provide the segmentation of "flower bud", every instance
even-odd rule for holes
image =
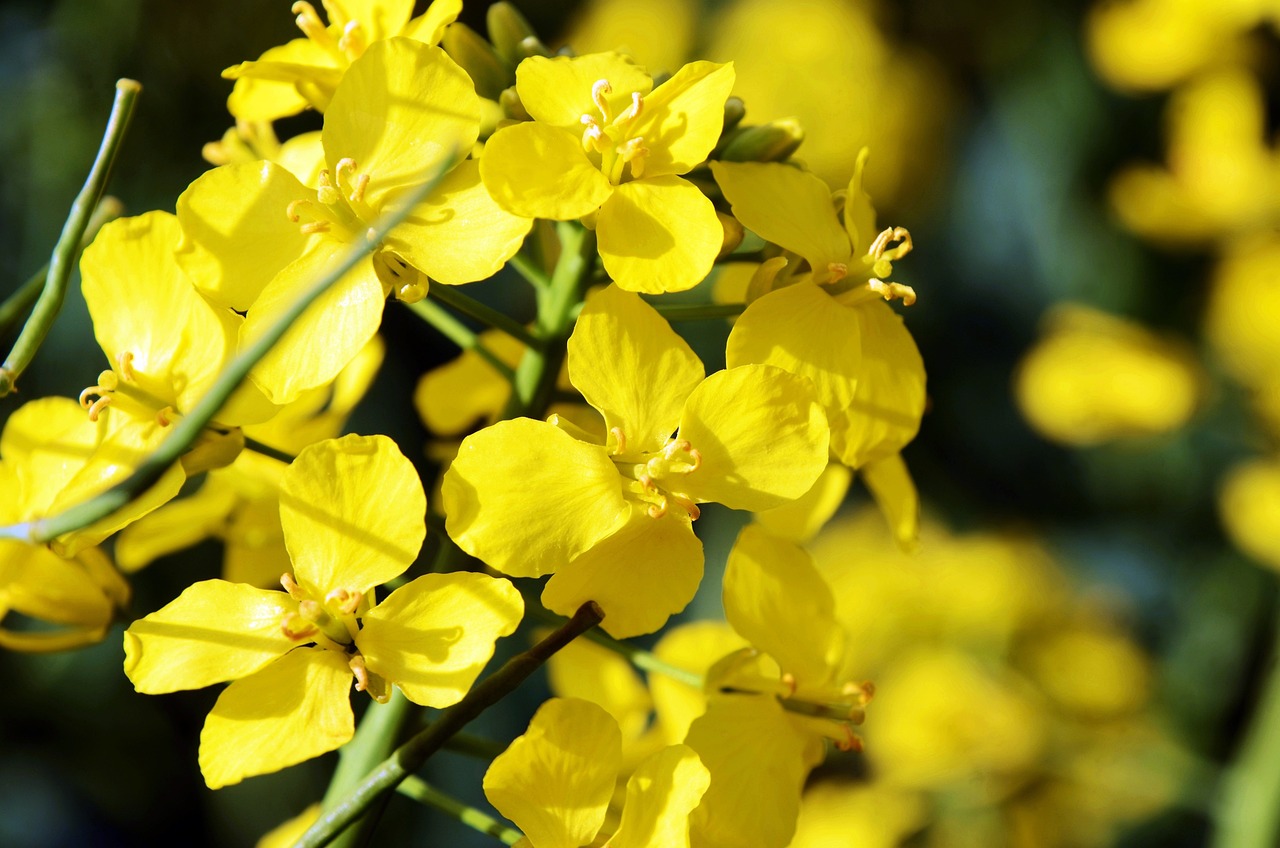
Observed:
[[[503,91],[516,83],[512,69],[478,33],[461,23],[454,23],[448,27],[442,40],[442,47],[468,74],[474,82],[477,93],[482,97],[496,101]]]
[[[489,35],[498,55],[512,68],[531,55],[549,56],[550,52],[540,41],[526,18],[512,5],[506,2],[499,2],[489,7],[486,18]]]
[[[798,149],[804,140],[804,131],[796,119],[783,119],[765,124],[743,128],[733,134],[722,147],[719,157],[722,161],[739,162],[783,162]]]

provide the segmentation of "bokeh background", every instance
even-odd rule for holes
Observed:
[[[899,554],[858,491],[813,549],[834,582],[880,694],[869,709],[866,757],[836,757],[814,777],[796,846],[1273,846],[1280,830],[1280,683],[1275,682],[1276,571],[1280,566],[1280,466],[1273,457],[1280,412],[1280,164],[1274,144],[1280,72],[1275,10],[1260,2],[948,0],[803,0],[523,2],[517,2],[549,43],[585,51],[623,46],[656,71],[696,57],[734,60],[750,120],[800,117],[809,134],[797,157],[841,188],[862,145],[872,148],[867,184],[884,224],[909,227],[917,247],[894,271],[920,295],[905,317],[928,367],[930,406],[919,436],[905,452],[927,516],[917,556]],[[243,0],[196,4],[151,0],[4,0],[0,15],[0,291],[9,291],[45,261],[96,149],[116,77],[137,78],[145,88],[110,190],[133,212],[171,208],[178,193],[207,167],[199,151],[229,126],[221,70],[297,35],[287,3]],[[0,655],[0,846],[245,845],[322,794],[331,758],[211,794],[194,764],[197,733],[216,692],[139,697],[120,673],[121,645],[114,636],[98,648],[53,658]],[[418,458],[428,437],[411,404],[416,378],[454,352],[404,310],[387,309],[388,360],[349,429],[390,434]],[[22,385],[22,397],[77,394],[104,367],[82,299],[75,293]],[[137,615],[158,608],[192,580],[217,574],[220,550],[209,543],[150,568],[135,584]],[[381,831],[426,845],[495,845],[398,799]],[[481,765],[447,753],[427,776],[476,802]],[[509,740],[544,690],[537,686],[483,721],[478,730]],[[462,20],[483,33],[485,3],[469,2]],[[314,114],[282,124],[281,137],[320,126]],[[715,615],[717,598],[701,597],[689,616]],[[738,519],[720,516],[720,557]],[[724,328],[709,328],[699,347],[711,350]],[[0,400],[1,421],[17,404]]]

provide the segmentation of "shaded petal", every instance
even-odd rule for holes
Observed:
[[[234,784],[247,777],[273,772],[331,751],[348,742],[354,734],[354,721],[348,694],[352,677],[345,657],[337,652],[312,647],[290,652],[256,674],[234,682],[220,696],[206,719],[200,738],[199,763],[207,785],[212,789]]]
[[[114,550],[116,561],[122,571],[133,572],[146,566],[156,559],[190,547],[207,538],[215,536],[229,519],[238,501],[238,495],[231,487],[221,483],[223,479],[212,473],[198,491],[191,495],[171,502],[159,508],[125,528],[116,538]]]
[[[665,632],[654,647],[653,652],[661,660],[678,668],[703,676],[721,659],[749,645],[723,620],[704,620],[679,625]],[[707,697],[703,687],[695,687],[667,675],[657,674],[649,679],[650,691],[654,701],[657,720],[665,739],[670,743],[685,739],[692,721],[706,711]]]
[[[614,531],[627,517],[620,476],[602,447],[580,442],[548,423],[527,419],[516,419],[497,423],[465,438],[442,483],[442,494],[449,535],[464,551],[513,576],[538,576],[557,570]]]
[[[558,570],[543,591],[542,602],[549,609],[569,617],[588,599],[597,602],[606,614],[600,627],[617,639],[653,632],[661,628],[670,616],[684,609],[695,594],[703,573],[702,545],[693,532],[690,520],[681,510],[670,510],[661,518],[650,517],[644,504],[631,506],[629,521],[616,532]]]
[[[375,334],[380,324],[385,294],[369,256],[364,258],[310,305],[251,372],[253,381],[274,404],[290,403],[306,390],[329,382],[348,365]],[[349,247],[334,241],[321,242],[279,273],[256,300],[240,330],[240,349],[248,347],[308,290],[341,261]]]
[[[870,245],[876,235],[876,213],[869,196],[863,188],[863,175],[870,151],[864,147],[859,153],[845,196],[843,224],[851,246],[851,256],[857,258],[867,255]]]
[[[861,323],[855,311],[839,304],[820,286],[801,283],[770,292],[749,305],[736,322],[727,342],[726,363],[729,369],[750,363],[770,364],[809,378],[817,390],[819,399],[832,418],[853,402],[862,363]]]
[[[532,219],[510,214],[494,201],[480,180],[478,161],[470,160],[461,163],[445,177],[436,190],[390,233],[384,244],[435,281],[451,285],[486,279],[496,273],[519,249],[532,226]]]
[[[106,430],[106,422],[95,423],[89,421],[83,408],[73,399],[52,396],[24,403],[10,415],[0,436],[0,456],[5,460],[0,466],[13,478],[6,481],[6,497],[0,500],[0,510],[6,524],[48,513],[59,494],[89,460]]]
[[[849,238],[836,216],[832,203],[830,188],[820,178],[791,166],[778,163],[734,163],[712,162],[710,166],[718,184],[731,204],[733,213],[743,225],[765,239],[804,257],[819,276],[833,263],[849,263],[852,253]]]
[[[0,540],[0,619],[10,610],[46,622],[102,630],[111,623],[115,606],[89,572],[77,562],[59,557],[43,545],[33,545],[10,539]]]
[[[755,514],[756,522],[776,536],[801,544],[813,538],[833,516],[842,504],[852,481],[852,472],[848,467],[831,461],[808,493],[788,504]]]
[[[521,62],[516,71],[516,88],[525,109],[536,121],[558,128],[572,128],[577,135],[581,132],[581,116],[588,115],[605,124],[592,98],[592,88],[598,80],[608,80],[612,91],[604,96],[613,118],[631,105],[633,91],[648,96],[652,87],[652,80],[632,59],[617,53],[603,52],[574,57],[530,57]]]
[[[455,21],[463,9],[461,0],[433,0],[424,13],[409,21],[400,34],[433,45],[439,43],[447,26]]]
[[[899,547],[908,552],[915,550],[919,534],[920,512],[919,497],[907,467],[899,452],[866,463],[860,470],[864,481],[879,506]]]
[[[695,750],[711,775],[711,783],[693,817],[694,843],[702,848],[740,848],[746,844],[758,848],[784,848],[794,832],[802,786],[809,769],[809,738],[794,727],[774,698],[762,696],[729,696],[712,699],[705,714],[693,722],[685,743]]]
[[[556,698],[545,702],[530,722],[528,730],[495,759],[483,778],[484,795],[501,814],[513,822],[536,848],[576,848],[590,844],[604,822],[621,761],[621,737],[615,720],[599,706],[584,700]]]
[[[326,110],[322,137],[327,161],[332,169],[342,158],[354,158],[357,172],[371,177],[364,193],[364,203],[377,210],[394,192],[425,183],[448,158],[466,156],[478,138],[480,102],[469,76],[439,48],[409,38],[394,38],[374,43],[349,67]]]
[[[613,188],[603,173],[588,159],[577,136],[561,129],[533,122],[524,122],[500,129],[489,138],[480,161],[480,174],[485,187],[496,202],[510,213],[524,217],[569,220],[581,217],[597,210],[612,194]]]
[[[361,33],[368,42],[380,41],[400,34],[408,22],[414,6],[413,0],[341,0],[340,4],[332,2],[325,3],[331,26],[341,31],[354,22],[360,27]]]
[[[356,643],[371,670],[398,686],[412,702],[441,709],[457,702],[465,695],[493,654],[496,639],[512,634],[521,619],[524,607],[522,597],[510,581],[476,573],[426,574],[397,589],[365,614]]]
[[[345,588],[358,595],[399,575],[416,559],[425,536],[426,499],[417,471],[392,440],[384,436],[347,435],[339,439],[321,441],[304,449],[285,472],[281,486],[280,507],[281,523],[297,581],[319,598],[336,589]]]
[[[556,696],[578,698],[590,701],[602,707],[618,722],[624,743],[628,747],[643,734],[649,723],[652,701],[645,683],[632,665],[617,652],[585,639],[576,639],[554,654],[546,664],[550,689]]]
[[[723,598],[726,618],[736,631],[754,646],[774,658],[783,672],[794,676],[801,690],[819,687],[830,681],[842,662],[845,645],[845,634],[835,617],[835,601],[830,587],[818,572],[809,554],[794,543],[776,538],[757,526],[751,525],[742,530],[728,557],[724,578]]]
[[[686,745],[674,745],[660,751],[641,763],[627,783],[626,798],[620,826],[608,843],[612,848],[686,848],[689,844],[690,815],[698,805],[710,782],[710,775],[695,752]]]
[[[511,395],[511,384],[504,376],[500,375],[486,359],[473,350],[464,350],[456,359],[430,370],[420,378],[414,393],[414,404],[424,424],[436,435],[447,436],[463,434],[478,420],[491,423],[503,409]],[[522,343],[499,330],[488,330],[480,333],[480,343],[502,361],[514,369],[527,348]]]
[[[870,301],[852,309],[859,322],[863,353],[854,398],[842,415],[832,415],[832,451],[846,464],[854,468],[897,452],[912,440],[918,431],[926,400],[924,364],[913,338],[900,317],[886,302]]]
[[[247,676],[267,666],[298,644],[280,629],[284,617],[298,611],[298,603],[284,593],[214,579],[195,583],[169,604],[132,624],[124,633],[125,672],[139,693],[157,694],[198,688]]]
[[[723,242],[724,232],[710,200],[691,183],[677,176],[660,176],[621,184],[601,207],[597,227],[599,252],[608,275],[621,287],[627,290],[654,294],[687,290],[698,284],[708,275]]]
[[[228,112],[239,120],[251,122],[268,122],[296,114],[309,107],[309,101],[301,95],[294,83],[306,78],[305,70],[310,66],[321,68],[335,68],[335,59],[320,45],[305,36],[271,48],[264,52],[256,62],[245,62],[228,71],[236,81],[227,103]],[[283,74],[278,71],[277,66],[298,69],[294,73]]]
[[[605,418],[607,428],[621,428],[626,444],[615,448],[620,454],[659,450],[677,428],[685,400],[704,377],[704,366],[689,346],[654,309],[635,294],[611,286],[588,295],[568,344],[568,364],[570,381]]]
[[[649,151],[644,166],[646,175],[683,174],[704,161],[718,142],[723,128],[724,108],[733,86],[735,77],[732,63],[721,64],[705,61],[688,63],[645,98],[643,113],[627,134],[642,137]]]
[[[689,396],[680,425],[679,438],[689,441],[701,456],[701,467],[687,474],[682,482],[683,493],[700,502],[718,502],[735,509],[758,511],[772,508],[806,494],[827,465],[829,432],[824,413],[808,380],[769,365],[746,365],[714,373]]]
[[[300,199],[315,202],[315,192],[305,187],[289,170],[269,161],[221,166],[204,172],[178,198],[176,210],[182,233],[181,243],[174,245],[176,259],[195,287],[213,302],[244,313],[278,273],[297,258],[319,237],[306,235],[286,213],[290,204]]]

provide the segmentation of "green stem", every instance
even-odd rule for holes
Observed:
[[[501,360],[481,342],[479,336],[454,316],[437,304],[427,300],[407,304],[409,309],[464,350],[473,350],[509,382],[514,379],[514,369]]]
[[[80,529],[112,514],[149,489],[192,445],[259,361],[264,357],[309,306],[379,245],[388,232],[402,221],[419,201],[432,192],[455,162],[451,159],[443,164],[397,211],[387,216],[367,233],[366,238],[351,248],[341,262],[323,278],[308,289],[248,347],[229,362],[205,395],[190,412],[182,417],[155,451],[142,461],[130,476],[93,497],[52,516],[0,528],[0,538],[16,538],[36,543],[46,543],[65,533]]]
[[[463,824],[479,832],[493,837],[506,845],[514,845],[523,835],[519,831],[505,825],[484,813],[436,789],[421,779],[410,775],[397,788],[398,792],[412,799],[443,812]]]
[[[518,253],[509,260],[508,264],[537,289],[542,289],[550,286],[550,278],[536,262],[521,253]]]
[[[353,739],[339,750],[339,761],[322,802],[322,809],[329,810],[335,805],[390,753],[407,718],[411,704],[398,689],[392,688],[391,698],[386,704],[370,703]],[[332,843],[347,848],[358,845],[362,836],[376,821],[377,815],[366,815],[360,822],[346,828]]]
[[[1269,659],[1270,667],[1265,687],[1243,739],[1236,759],[1227,772],[1220,788],[1216,833],[1212,845],[1216,848],[1274,848],[1280,835],[1280,627],[1276,627],[1276,641]]]
[[[141,86],[135,80],[123,79],[117,81],[115,97],[104,136],[87,180],[74,201],[50,260],[44,286],[25,325],[0,369],[0,397],[8,395],[33,358],[46,337],[63,304],[68,283],[86,230],[103,194],[125,134]]]
[[[509,316],[467,295],[463,294],[455,287],[436,283],[429,288],[428,297],[436,300],[492,328],[497,329],[531,347],[541,346],[541,341],[522,324]]]
[[[4,332],[30,309],[44,289],[50,266],[46,263],[0,304],[0,333]],[[104,224],[123,214],[123,206],[117,198],[107,196],[100,201],[95,209],[77,250],[82,251],[92,240]]]
[[[745,310],[747,304],[743,303],[717,304],[685,304],[651,303],[654,308],[665,318],[669,321],[686,321],[705,320],[738,316]]]
[[[588,602],[563,626],[525,652],[514,657],[493,674],[473,687],[463,699],[443,712],[436,721],[395,750],[390,757],[366,776],[364,780],[318,819],[295,844],[295,848],[319,848],[330,843],[335,836],[418,769],[456,733],[490,706],[509,694],[560,649],[599,623],[604,614],[594,602]]]
[[[291,464],[296,458],[296,456],[246,436],[244,438],[244,448],[258,454],[277,460],[286,464]]]
[[[507,746],[502,743],[483,737],[472,734],[458,733],[449,740],[445,747],[449,750],[472,758],[484,760],[492,760],[504,752]]]

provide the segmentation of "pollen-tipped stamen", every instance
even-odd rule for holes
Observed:
[[[612,92],[611,84],[606,79],[599,79],[593,85],[591,91],[591,97],[600,113],[604,123],[609,124],[612,120],[609,106],[607,101],[606,96]]]
[[[368,41],[359,22],[351,19],[344,27],[343,32],[338,41],[338,48],[353,61],[361,56],[368,47]]]

